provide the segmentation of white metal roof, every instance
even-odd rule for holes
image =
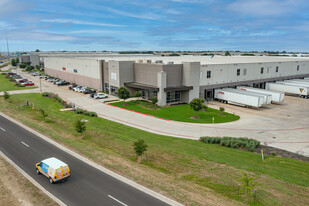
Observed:
[[[55,169],[65,166],[69,166],[67,164],[58,159],[54,157],[50,158],[47,159],[43,160],[42,161],[42,162],[50,166]]]
[[[47,57],[50,58],[75,58],[87,60],[103,60],[108,61],[112,60],[119,61],[134,61],[142,63],[147,63],[147,60],[151,60],[151,63],[155,63],[156,61],[161,60],[163,64],[167,64],[172,61],[175,64],[180,64],[183,62],[200,62],[201,65],[225,64],[233,64],[250,63],[285,62],[309,61],[309,58],[305,57],[289,57],[267,56],[223,56],[215,55],[214,57],[208,56],[195,56],[191,55],[173,56],[148,55],[127,55],[129,54],[124,55],[120,54],[119,55],[113,54],[115,55],[93,56],[69,56]]]

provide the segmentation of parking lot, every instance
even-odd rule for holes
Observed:
[[[43,92],[53,92],[59,94],[59,96],[73,103],[78,106],[91,111],[97,112],[99,116],[114,121],[154,133],[184,138],[197,139],[202,136],[222,136],[245,137],[253,138],[258,140],[265,144],[301,154],[309,156],[309,115],[309,100],[297,97],[286,96],[284,103],[276,105],[272,104],[264,108],[253,109],[224,104],[217,102],[211,102],[210,107],[217,108],[224,106],[227,112],[235,113],[241,117],[239,121],[212,125],[210,124],[197,124],[169,121],[113,107],[109,105],[101,103],[100,101],[91,99],[88,95],[71,91],[65,86],[59,87],[43,80],[41,80]],[[32,80],[36,85],[40,85],[38,77],[33,77],[28,74],[27,78]],[[109,95],[109,98],[104,100],[113,100],[118,98]]]

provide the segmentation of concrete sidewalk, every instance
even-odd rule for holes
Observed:
[[[96,112],[100,117],[123,124],[150,132],[158,134],[198,140],[202,136],[221,136],[244,137],[253,138],[258,140],[267,145],[283,149],[304,155],[309,157],[309,116],[304,114],[309,114],[308,100],[295,97],[286,97],[285,103],[278,105],[271,105],[266,108],[258,109],[250,109],[228,105],[222,105],[217,102],[213,102],[209,107],[217,108],[220,106],[224,106],[227,112],[233,111],[240,115],[241,119],[235,122],[216,124],[198,124],[170,121],[126,110],[103,103],[92,99],[87,95],[82,94],[68,90],[66,86],[62,87],[55,86],[51,83],[41,80],[43,92],[51,92],[56,93],[62,98],[73,103],[77,106],[87,110]],[[25,77],[33,81],[36,85],[40,85],[38,77],[34,77],[28,74],[24,74]]]

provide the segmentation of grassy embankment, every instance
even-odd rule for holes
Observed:
[[[0,177],[0,205],[4,206],[6,205],[10,206],[27,205],[47,205],[45,206],[58,205],[52,199],[45,194],[17,171],[17,170],[0,156],[0,173],[2,174]]]
[[[5,76],[0,73],[0,91],[8,91],[19,90],[32,89],[37,88],[37,86],[25,87],[19,87],[15,86],[16,82],[11,82],[6,78],[5,77]]]
[[[280,157],[267,156],[263,162],[260,155],[248,152],[190,140],[175,138],[153,134],[96,117],[88,117],[69,112],[59,112],[63,106],[51,99],[41,97],[40,94],[24,94],[22,95],[12,95],[9,102],[0,97],[0,110],[21,121],[27,125],[47,135],[100,164],[143,185],[172,198],[186,205],[239,205],[243,204],[258,205],[306,205],[309,201],[309,163]],[[243,175],[245,171],[257,181],[256,201],[248,201],[239,191],[239,178]],[[140,164],[136,162],[136,157],[133,151],[132,143],[140,138],[144,139],[149,146],[147,153],[147,159]],[[26,107],[19,111],[19,105],[27,100],[39,107],[44,108],[49,114],[45,123],[39,112]],[[73,126],[74,121],[80,118],[87,119],[87,132],[81,136],[76,133]]]
[[[112,105],[123,108],[142,113],[165,119],[176,121],[196,123],[213,123],[212,119],[214,116],[214,123],[221,123],[234,121],[239,119],[239,116],[224,112],[223,113],[220,111],[215,109],[209,108],[205,111],[201,111],[196,113],[189,107],[191,106],[187,104],[172,106],[164,108],[156,106],[153,104],[143,101],[130,101],[123,103],[125,102],[110,103]],[[192,117],[196,115],[199,116],[199,119],[193,119]]]

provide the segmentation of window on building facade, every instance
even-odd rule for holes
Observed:
[[[211,71],[207,71],[207,78],[211,78]]]
[[[243,72],[244,77],[245,76],[247,72],[247,69],[244,69]]]
[[[166,101],[168,103],[179,102],[180,100],[180,91],[175,91],[171,92],[167,92],[167,96]]]
[[[297,65],[297,71],[299,71],[299,65]]]
[[[264,70],[263,66],[262,68],[261,66],[261,72],[259,73],[263,74]]]
[[[240,69],[237,69],[237,76],[240,76]]]
[[[276,67],[276,72],[280,71],[279,70],[279,67],[277,65]]]

